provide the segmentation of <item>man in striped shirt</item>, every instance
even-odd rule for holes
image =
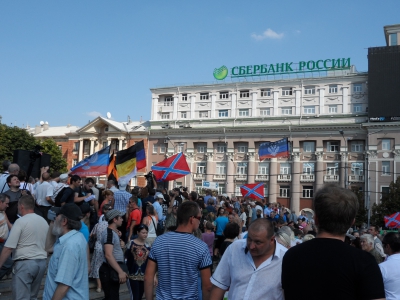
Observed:
[[[158,285],[156,291],[156,299],[199,299],[198,286],[198,278],[200,273],[202,284],[202,291],[203,299],[209,299],[211,287],[210,277],[211,275],[210,268],[212,262],[208,247],[204,242],[193,235],[199,226],[202,215],[197,202],[189,201],[180,205],[177,212],[177,218],[178,226],[175,232],[168,232],[156,238],[149,255],[149,259],[147,264],[144,283],[146,299],[153,299],[154,275],[158,270]]]

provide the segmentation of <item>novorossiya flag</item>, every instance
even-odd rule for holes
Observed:
[[[171,181],[185,176],[191,173],[185,157],[182,152],[174,155],[151,167],[154,175],[157,181]]]
[[[285,138],[274,142],[267,142],[260,144],[259,150],[258,152],[260,160],[262,160],[266,158],[287,157],[289,154],[289,149],[288,140],[289,139]]]
[[[254,199],[263,199],[264,197],[264,183],[256,183],[252,184],[247,184],[239,187],[243,197],[246,197]]]
[[[108,167],[109,163],[109,159],[110,146],[108,146],[103,149],[87,157],[81,161],[75,166],[70,170],[72,175],[78,175],[82,177],[86,177],[97,176],[107,175]]]
[[[146,167],[146,159],[144,146],[144,142],[140,141],[127,149],[123,150],[117,152],[116,156],[115,165],[117,170],[118,180],[122,179],[128,181],[136,175],[137,171],[145,167]]]

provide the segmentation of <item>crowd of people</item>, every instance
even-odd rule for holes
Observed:
[[[359,202],[352,191],[328,184],[317,191],[314,200],[314,210],[303,210],[297,213],[278,203],[268,203],[263,199],[256,200],[242,197],[229,197],[225,194],[218,195],[207,189],[203,195],[179,186],[171,190],[158,188],[154,179],[145,187],[129,187],[127,182],[109,180],[106,185],[96,184],[94,179],[55,172],[49,173],[47,168],[42,168],[40,178],[33,180],[26,177],[26,173],[15,164],[4,162],[3,166],[6,170],[0,177],[0,279],[11,274],[13,299],[36,299],[42,279],[46,276],[43,299],[89,299],[89,279],[96,282],[96,292],[104,294],[104,299],[119,299],[121,283],[127,285],[131,299],[154,299],[224,299],[331,299],[340,297],[346,299],[400,299],[400,232],[381,232],[377,226],[356,228],[354,222]],[[304,293],[304,275],[313,287],[309,293]]]

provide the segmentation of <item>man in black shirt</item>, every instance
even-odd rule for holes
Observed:
[[[70,179],[70,183],[69,187],[64,190],[60,201],[61,205],[63,205],[67,203],[74,203],[75,201],[75,194],[78,190],[80,186],[81,182],[81,180],[80,176],[76,175],[73,175]]]
[[[358,207],[358,199],[352,191],[335,185],[326,185],[316,192],[314,201],[315,221],[318,231],[316,238],[290,248],[284,256],[282,266],[282,286],[286,300],[299,299],[299,291],[304,290],[304,282],[298,278],[298,270],[304,270],[308,282],[312,283],[313,287],[307,295],[306,299],[385,299],[385,294],[382,276],[379,268],[372,255],[366,252],[344,243],[345,235],[348,229],[354,222]]]

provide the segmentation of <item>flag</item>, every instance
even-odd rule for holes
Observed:
[[[108,180],[111,180],[118,181],[118,175],[117,170],[115,165],[116,155],[114,151],[110,157],[110,165],[109,163],[107,174]]]
[[[260,160],[267,158],[284,157],[289,155],[289,152],[288,139],[286,138],[283,139],[275,142],[267,142],[260,144],[259,150],[258,152]]]
[[[154,175],[157,181],[171,181],[185,176],[191,173],[185,157],[182,152],[174,155],[151,167]]]
[[[118,180],[122,179],[127,182],[136,175],[137,171],[145,167],[146,167],[146,161],[144,145],[143,141],[141,141],[127,149],[123,150],[117,152],[115,162],[117,173]]]
[[[253,184],[247,184],[239,187],[243,197],[248,197],[254,199],[264,199],[264,183],[257,183]]]
[[[110,146],[108,146],[103,149],[87,157],[81,161],[75,166],[70,170],[72,175],[78,175],[82,177],[99,176],[103,175],[107,175],[107,171],[109,163],[109,158]]]
[[[389,216],[385,216],[384,218],[385,222],[385,226],[391,228],[400,228],[400,211]]]

